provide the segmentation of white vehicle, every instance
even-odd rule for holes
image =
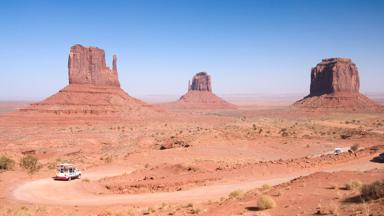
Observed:
[[[81,171],[76,168],[73,164],[63,163],[64,164],[59,164],[57,165],[56,176],[53,178],[56,180],[67,180],[69,181],[76,178],[80,178],[81,176]]]

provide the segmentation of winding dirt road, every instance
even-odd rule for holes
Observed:
[[[199,202],[218,199],[227,196],[231,191],[240,190],[246,191],[260,186],[264,184],[274,185],[289,181],[295,178],[311,174],[320,171],[338,171],[342,170],[357,171],[363,171],[375,168],[383,168],[383,164],[370,162],[368,158],[363,158],[346,163],[337,165],[323,169],[307,170],[295,173],[287,173],[281,177],[265,177],[262,179],[252,179],[244,181],[198,187],[183,191],[136,194],[115,194],[101,195],[89,191],[85,191],[81,186],[82,182],[78,180],[68,182],[60,181],[55,181],[50,178],[41,179],[27,182],[17,187],[12,193],[14,200],[24,201],[30,203],[62,205],[69,205],[88,206],[120,204],[153,204],[158,203]],[[130,173],[134,169],[111,168],[107,173],[104,169],[95,170],[84,175],[84,178],[95,180],[108,176],[119,175],[123,173]]]

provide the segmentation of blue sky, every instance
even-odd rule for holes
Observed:
[[[219,94],[244,93],[268,94],[309,93],[310,69],[324,58],[331,57],[351,57],[359,68],[362,92],[384,92],[384,12],[384,1],[326,0],[298,1],[216,0],[181,0],[167,1],[153,0],[119,1],[18,1],[0,1],[0,57],[1,61],[0,78],[0,100],[42,99],[56,92],[68,83],[67,72],[67,62],[70,45],[78,44],[96,46],[106,50],[108,64],[111,65],[112,54],[117,54],[120,80],[122,87],[132,96],[167,94],[182,95],[186,90],[188,81],[198,71],[207,71],[213,77],[213,91]]]

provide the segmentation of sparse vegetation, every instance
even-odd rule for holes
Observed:
[[[253,129],[253,130],[257,130],[257,128],[256,124],[254,124],[252,125]]]
[[[56,163],[49,163],[47,166],[47,168],[51,170],[56,168]]]
[[[263,192],[264,191],[269,190],[272,188],[271,186],[267,184],[263,184],[262,187]]]
[[[188,208],[192,208],[193,207],[193,203],[189,203],[185,206]]]
[[[15,162],[15,161],[11,159],[4,155],[0,156],[0,171],[5,170],[12,170],[14,168]]]
[[[362,188],[362,184],[361,181],[355,180],[353,180],[349,182],[345,185],[345,189],[350,190],[360,190]]]
[[[201,211],[199,208],[195,207],[194,206],[191,210],[191,214],[199,214]]]
[[[232,199],[240,198],[243,194],[244,193],[240,190],[236,190],[234,191],[229,194],[229,198]]]
[[[287,128],[283,128],[278,132],[280,133],[282,137],[287,137],[289,134],[287,130]]]
[[[380,180],[382,181],[377,181],[370,184],[366,184],[362,186],[361,193],[362,200],[363,199],[368,201],[370,200],[374,200],[382,198],[384,198],[384,180]]]
[[[145,213],[149,214],[157,212],[156,211],[156,209],[152,207],[149,207],[146,211]]]
[[[112,163],[113,159],[113,156],[111,155],[105,155],[101,157],[99,157],[101,158],[99,159],[104,161],[104,163],[108,164]]]
[[[24,169],[28,171],[28,173],[32,174],[33,173],[38,171],[41,167],[41,165],[39,163],[37,158],[31,155],[27,155],[20,159],[19,166]]]
[[[257,201],[257,205],[260,210],[270,209],[276,207],[276,204],[272,197],[271,197],[267,195],[263,195],[259,197]]]

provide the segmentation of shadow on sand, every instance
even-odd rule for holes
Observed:
[[[254,206],[248,206],[250,207],[245,207],[246,210],[251,211],[258,211],[262,210],[258,207]]]

